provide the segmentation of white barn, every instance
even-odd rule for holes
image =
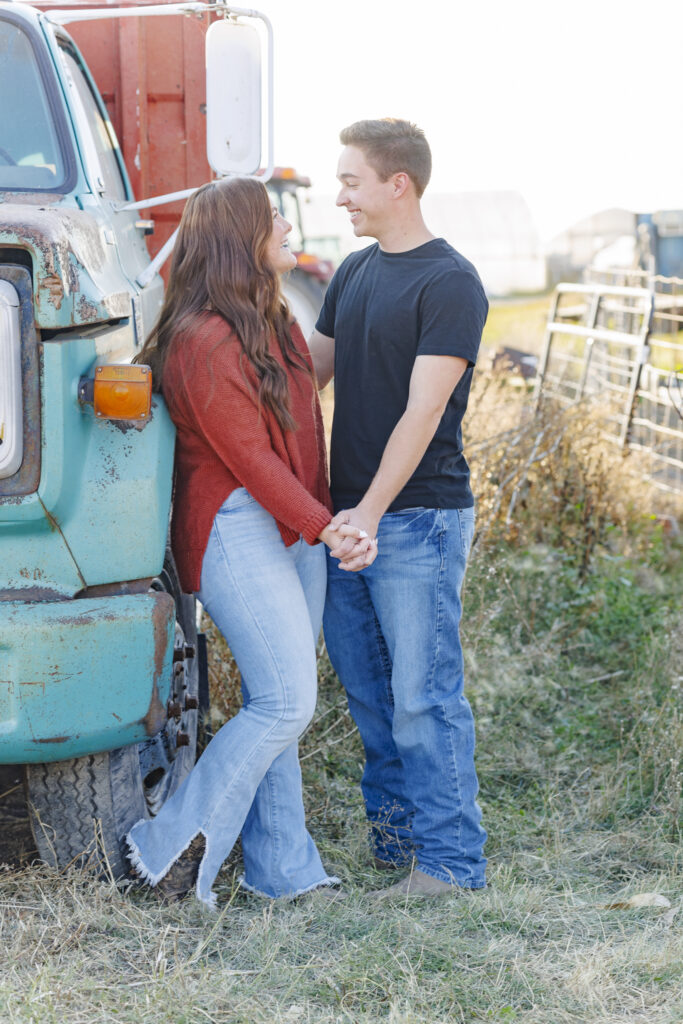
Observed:
[[[475,264],[488,295],[502,296],[514,293],[542,291],[546,285],[546,265],[539,238],[529,208],[521,194],[515,191],[475,192],[448,194],[431,194],[427,191],[423,197],[422,204],[426,222],[435,234],[443,236],[460,252]]]

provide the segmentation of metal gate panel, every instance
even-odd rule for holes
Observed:
[[[663,292],[661,280],[635,274],[636,285],[613,285],[604,283],[560,284],[556,290],[547,326],[534,396],[536,410],[547,397],[565,406],[584,400],[604,403],[603,434],[626,450],[638,451],[642,475],[662,490],[683,494],[683,349],[678,333],[683,324],[683,299],[667,280]],[[659,363],[669,363],[670,369],[652,363],[653,352]],[[646,281],[650,287],[639,286]]]

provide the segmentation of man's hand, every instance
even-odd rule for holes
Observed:
[[[334,526],[332,522],[322,530],[318,537],[322,541],[330,548],[330,553],[335,557],[341,557],[337,552],[343,551],[345,555],[345,563],[343,567],[351,571],[357,571],[364,568],[372,562],[376,556],[377,550],[376,542],[369,537],[365,531],[356,526],[339,521]]]
[[[340,559],[338,568],[345,571],[350,571],[354,572],[361,571],[371,565],[377,556],[378,552],[378,547],[377,540],[368,538],[366,542],[359,543],[351,552]],[[332,556],[337,557],[335,551],[331,551]]]
[[[367,515],[360,505],[353,509],[340,511],[333,519],[330,524],[330,528],[339,531],[340,541],[330,552],[332,556],[340,559],[339,568],[348,571],[359,571],[372,564],[378,553],[376,537],[378,521]],[[355,541],[352,534],[344,532],[351,528],[359,530],[359,539]]]

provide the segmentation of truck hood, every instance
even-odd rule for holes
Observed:
[[[50,197],[41,197],[41,206],[25,202],[1,202],[0,207],[0,261],[3,248],[20,249],[30,253],[33,265],[35,323],[38,328],[54,330],[115,320],[131,315],[132,286],[121,270],[114,239],[109,244],[105,228],[91,213],[61,204],[50,204]]]

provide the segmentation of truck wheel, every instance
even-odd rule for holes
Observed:
[[[327,287],[309,274],[295,268],[283,281],[282,289],[293,314],[298,321],[305,339],[308,340],[315,326],[322,304]]]
[[[176,790],[195,762],[197,737],[198,659],[194,598],[181,592],[173,560],[168,553],[160,576],[153,582],[153,589],[169,592],[176,602],[176,629],[171,700],[177,703],[176,717],[169,717],[164,729],[151,739],[119,749],[60,762],[24,765],[24,776],[31,826],[39,855],[49,865],[61,868],[73,863],[119,879],[128,873],[124,837],[139,819],[154,816],[169,796]]]

